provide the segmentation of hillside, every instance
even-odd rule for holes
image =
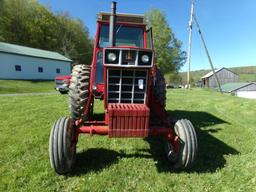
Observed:
[[[239,74],[240,80],[240,82],[247,82],[256,81],[256,66],[249,66],[245,67],[239,67],[227,68],[234,72],[238,74]],[[210,72],[210,68],[209,70],[202,70],[192,71],[191,74],[192,82],[195,82],[201,79],[202,76],[209,72]],[[187,72],[181,72],[179,74],[182,79],[182,83],[185,84],[187,79]],[[167,74],[166,76],[168,76]]]

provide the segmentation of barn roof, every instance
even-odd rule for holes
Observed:
[[[239,89],[247,86],[252,84],[256,84],[256,83],[252,82],[248,83],[249,82],[245,83],[240,82],[242,83],[228,83],[221,86],[222,91],[225,92],[229,93],[235,91]]]
[[[0,42],[0,52],[2,52],[12,54],[27,56],[34,57],[50,59],[55,60],[66,61],[70,62],[73,61],[60,54],[56,52],[49,51],[38,49],[28,47],[12,44]]]
[[[213,72],[211,71],[205,75],[200,78],[204,79],[207,78],[213,75]],[[215,74],[216,73],[224,68],[220,68],[220,69],[215,70]]]
[[[203,79],[208,78],[212,76],[213,74],[213,73],[211,70],[210,72],[200,78]],[[237,75],[237,74],[230,70],[224,67],[221,68],[216,70],[215,69],[215,73],[216,73],[224,69],[225,69]]]

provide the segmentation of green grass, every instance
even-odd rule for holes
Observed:
[[[254,74],[240,74],[239,77],[240,82],[256,82],[256,73]]]
[[[0,138],[0,191],[118,191],[160,191],[238,191],[256,191],[256,177],[255,173],[256,167],[256,126],[256,101],[224,95],[208,90],[193,89],[195,90],[172,90],[167,93],[168,102],[167,109],[174,118],[190,118],[196,129],[199,142],[199,156],[194,168],[189,172],[174,173],[169,167],[164,155],[162,143],[159,139],[109,139],[103,136],[80,136],[77,152],[77,165],[74,172],[67,176],[57,176],[50,167],[48,156],[48,142],[51,126],[56,119],[68,114],[68,99],[66,95],[27,96],[17,97],[0,97],[0,115],[1,119]],[[98,114],[102,109],[97,101],[95,107]]]
[[[54,87],[55,85],[54,81],[32,81],[14,80],[0,80],[0,94],[15,93],[26,93],[45,92],[50,92],[54,91]]]

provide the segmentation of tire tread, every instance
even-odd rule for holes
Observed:
[[[198,146],[196,133],[194,128],[192,124],[189,120],[185,119],[180,119],[182,120],[179,120],[175,123],[174,130],[177,135],[180,139],[180,149],[177,160],[176,161],[173,165],[173,168],[177,170],[182,170],[191,168],[194,163],[196,159],[197,151]]]
[[[71,154],[71,162],[69,157],[68,156],[67,152],[71,146],[68,146],[67,140],[66,140],[69,126],[72,121],[70,118],[60,118],[53,124],[51,132],[49,139],[49,153],[51,166],[54,170],[55,172],[59,174],[63,174],[67,173],[71,170],[72,166],[74,163],[75,156],[75,152]],[[74,150],[75,151],[75,147]]]
[[[90,77],[91,67],[88,65],[79,64],[81,65],[76,65],[73,67],[69,89],[70,101],[70,109],[71,117],[74,119],[80,119],[83,114],[85,110],[85,106],[87,105],[89,94]]]

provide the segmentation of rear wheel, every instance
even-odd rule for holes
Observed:
[[[81,118],[84,112],[88,101],[90,84],[90,77],[91,67],[87,65],[75,65],[73,68],[71,76],[70,84],[69,88],[70,102],[70,109],[71,117],[76,120]],[[89,114],[86,114],[85,117],[88,118]]]
[[[166,137],[165,144],[165,151],[168,159],[172,165],[174,169],[181,170],[187,169],[191,167],[195,161],[197,153],[198,148],[197,139],[196,133],[192,124],[189,120],[185,119],[180,119],[182,120],[179,120],[175,123],[174,130],[177,136],[175,140],[170,140]]]
[[[166,102],[166,86],[164,77],[161,71],[157,68],[156,70],[156,74],[153,89],[153,93],[156,100],[163,108],[165,108]],[[161,124],[162,122],[162,120],[160,120],[158,115],[155,110],[150,110],[150,120],[151,124]]]
[[[164,76],[161,71],[157,68],[156,72],[156,76],[154,88],[154,94],[157,100],[161,105],[165,107],[166,103],[166,85]]]
[[[68,118],[59,118],[54,124],[51,131],[49,142],[49,150],[50,162],[52,167],[56,173],[60,174],[64,174],[70,172],[74,164],[76,155],[76,144],[74,143],[75,131],[72,119]]]

